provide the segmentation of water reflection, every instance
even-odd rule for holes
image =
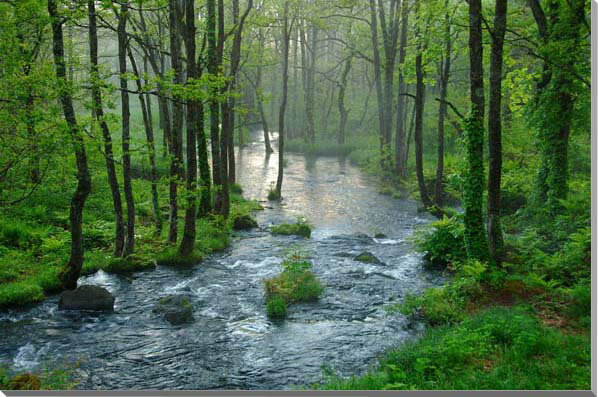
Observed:
[[[346,161],[333,158],[308,158],[288,153],[282,203],[269,203],[265,200],[271,182],[276,180],[278,154],[265,155],[261,132],[255,135],[261,139],[237,150],[238,179],[248,197],[258,199],[271,208],[256,213],[261,229],[240,233],[227,251],[210,258],[194,268],[181,271],[159,267],[156,271],[139,273],[127,278],[99,272],[80,281],[105,286],[116,295],[116,313],[96,315],[65,313],[56,310],[57,296],[28,311],[0,313],[0,363],[19,371],[40,369],[46,363],[81,362],[77,374],[82,389],[191,389],[226,388],[277,389],[309,384],[321,380],[321,365],[328,365],[344,375],[357,374],[367,369],[384,349],[412,337],[417,332],[401,316],[386,316],[384,305],[439,281],[438,276],[421,271],[420,258],[406,242],[414,227],[428,221],[416,215],[416,203],[377,194],[374,182]],[[298,246],[312,256],[315,271],[326,287],[320,302],[291,306],[287,321],[271,323],[265,315],[262,280],[277,273],[282,259],[288,250]],[[175,293],[190,296],[194,311],[194,323],[183,326],[170,326],[152,314],[151,309],[160,297]],[[316,228],[310,240],[270,235],[264,228],[271,224],[292,220],[298,215],[305,215]],[[356,262],[352,258],[363,250],[371,251],[387,265],[382,266]],[[375,239],[355,233],[384,232],[388,238]]]

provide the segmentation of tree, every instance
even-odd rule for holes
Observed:
[[[290,35],[292,31],[292,23],[289,25],[289,6],[288,1],[285,1],[283,15],[282,38],[282,95],[280,104],[278,122],[279,120],[279,142],[278,169],[278,173],[276,185],[276,194],[280,199],[282,196],[282,190],[284,167],[284,149],[285,127],[285,116],[288,91],[288,73],[289,49]]]
[[[71,201],[69,214],[71,241],[71,248],[69,262],[60,275],[61,282],[65,289],[76,289],[84,258],[82,223],[83,213],[85,202],[91,190],[91,177],[89,172],[86,152],[82,133],[77,121],[67,78],[62,23],[62,18],[58,11],[56,0],[48,0],[48,12],[51,19],[53,46],[53,53],[56,77],[60,86],[60,100],[70,136],[72,141],[76,160],[77,176],[77,186]]]
[[[491,33],[492,42],[491,47],[489,101],[488,126],[488,142],[489,164],[488,189],[487,212],[487,226],[490,257],[495,263],[500,264],[503,254],[503,239],[500,218],[501,203],[500,196],[502,169],[502,132],[501,111],[502,89],[503,49],[507,20],[507,0],[496,0],[495,7],[494,27]]]
[[[198,101],[194,98],[189,98],[187,102],[186,154],[187,167],[186,178],[186,188],[187,206],[185,212],[185,219],[182,239],[179,248],[179,254],[183,256],[188,256],[193,252],[196,234],[197,188],[197,152],[196,141],[198,122],[197,118],[198,114]],[[196,60],[195,25],[195,15],[194,0],[185,0],[185,43],[187,66],[187,78],[188,82],[192,82],[198,75]]]
[[[98,49],[97,18],[96,14],[95,1],[89,0],[88,5],[89,36],[90,72],[92,103],[92,108],[95,118],[101,129],[104,143],[104,155],[109,186],[111,191],[115,218],[115,233],[114,256],[121,256],[124,248],[125,240],[125,234],[121,196],[116,172],[111,134],[105,118],[102,102],[101,83],[102,81],[99,73],[98,58]]]
[[[118,26],[117,30],[118,44],[119,76],[121,95],[122,133],[123,167],[123,183],[127,212],[127,222],[125,242],[121,256],[126,257],[133,253],[134,249],[135,233],[135,207],[133,193],[131,170],[130,141],[130,118],[129,99],[127,73],[127,41],[128,41],[126,28],[129,11],[127,0],[121,3],[120,11],[117,16],[118,18]]]
[[[484,97],[483,64],[482,17],[482,7],[481,0],[469,0],[469,45],[471,113],[466,123],[465,133],[466,137],[467,169],[464,183],[465,231],[465,243],[468,255],[472,259],[484,260],[488,259],[488,245],[483,217],[484,169],[483,159],[484,131]]]

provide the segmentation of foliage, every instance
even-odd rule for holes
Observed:
[[[286,313],[287,304],[299,302],[309,302],[317,300],[323,292],[323,287],[317,277],[311,270],[312,264],[306,261],[289,258],[282,263],[283,271],[277,276],[264,280],[264,286],[268,317],[273,313],[273,317],[284,317]]]
[[[310,238],[312,229],[312,227],[307,221],[303,219],[299,219],[297,223],[291,224],[283,224],[272,226],[270,230],[273,234],[286,235],[293,235],[300,236],[306,238]]]
[[[591,383],[589,376],[591,357],[588,335],[572,335],[541,325],[538,319],[522,308],[494,308],[482,312],[458,324],[429,330],[421,339],[406,344],[386,354],[378,368],[362,376],[345,379],[329,373],[321,387],[325,389],[361,390],[372,389],[470,390],[477,389],[517,390],[540,389],[548,390],[587,389]]]
[[[466,260],[467,256],[464,239],[464,224],[455,217],[450,218],[444,217],[443,219],[432,223],[430,228],[422,229],[416,233],[414,239],[417,247],[420,251],[425,253],[425,258],[435,267],[443,268]]]

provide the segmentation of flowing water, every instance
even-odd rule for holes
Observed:
[[[328,367],[344,376],[362,373],[373,365],[384,350],[417,335],[422,325],[410,323],[403,316],[386,314],[385,305],[442,281],[440,276],[423,270],[420,256],[407,241],[414,228],[430,220],[417,212],[417,204],[409,200],[398,200],[378,193],[375,182],[345,160],[325,157],[313,158],[288,154],[282,203],[262,202],[266,209],[255,214],[261,229],[237,233],[229,249],[213,256],[191,269],[179,270],[163,267],[125,277],[100,272],[80,280],[81,284],[103,285],[116,296],[115,312],[111,314],[83,314],[57,311],[57,295],[29,310],[0,312],[0,363],[20,372],[77,362],[76,378],[83,389],[284,389],[307,386],[322,379],[322,367]],[[311,258],[314,271],[326,287],[319,302],[291,305],[286,321],[272,322],[266,318],[262,280],[280,272],[280,262],[291,251],[299,251]],[[237,176],[246,197],[263,200],[277,172],[277,154],[265,157],[262,143],[258,140],[238,151]],[[194,311],[194,323],[172,327],[151,312],[160,297],[169,294],[190,295]],[[270,235],[268,225],[294,221],[299,216],[305,216],[315,227],[311,239]],[[374,265],[357,262],[351,258],[363,251],[373,252],[385,265]],[[385,233],[388,238],[372,239],[374,233]]]

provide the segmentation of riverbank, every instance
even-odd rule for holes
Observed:
[[[60,210],[56,202],[47,198],[31,210],[18,208],[3,212],[0,216],[0,289],[0,309],[24,307],[43,301],[47,295],[62,291],[58,274],[68,259],[71,237],[68,232],[67,213]],[[84,233],[86,252],[82,275],[89,275],[101,270],[108,273],[123,274],[153,269],[157,261],[167,263],[174,258],[176,248],[166,242],[167,229],[156,235],[151,212],[145,202],[137,206],[136,245],[134,254],[125,259],[112,257],[114,223],[111,218],[110,201],[93,196],[85,214]],[[229,245],[234,218],[262,208],[257,202],[244,199],[237,187],[237,193],[231,194],[231,216],[227,219],[212,217],[198,218],[196,227],[197,239],[194,260],[199,261],[208,254],[224,250]],[[182,218],[179,227],[182,233],[183,223]]]

